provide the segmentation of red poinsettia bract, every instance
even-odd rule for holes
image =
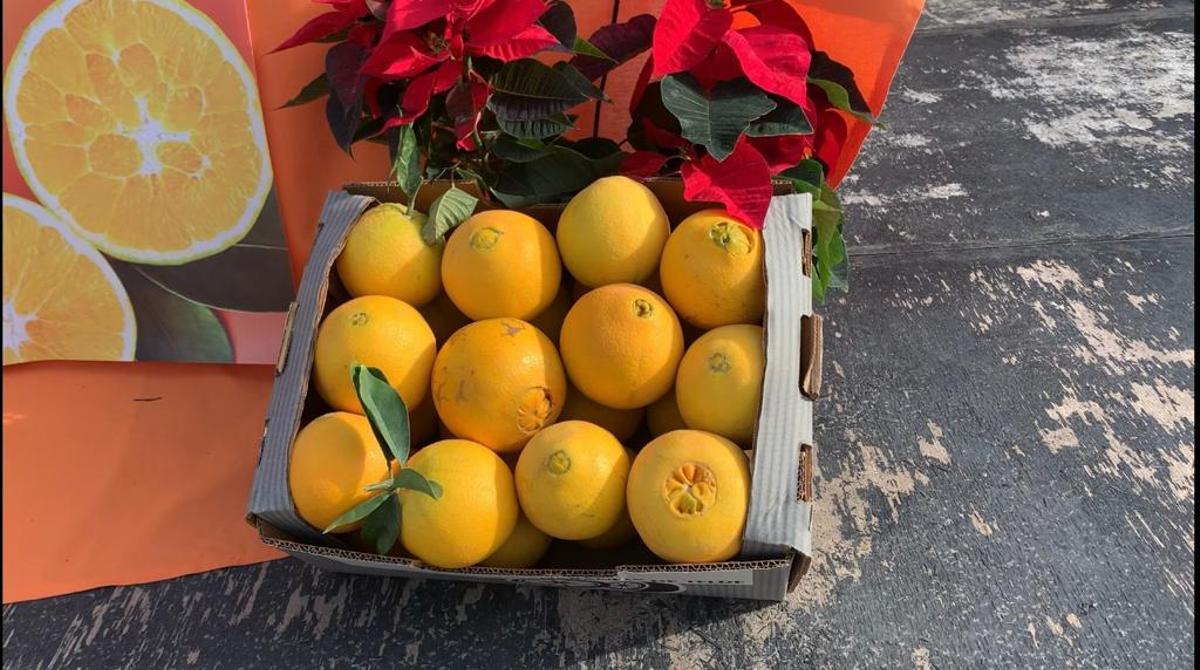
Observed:
[[[412,0],[408,2],[393,2],[389,7],[382,37],[362,67],[363,74],[385,80],[410,79],[400,104],[401,114],[388,125],[408,124],[426,112],[433,95],[451,90],[466,70],[464,61],[471,56],[484,56],[507,62],[528,56],[556,45],[558,40],[536,21],[549,9],[544,0]]]
[[[838,160],[849,128],[845,119],[819,87],[808,83],[814,53],[811,32],[793,6],[783,0],[734,0],[731,4],[706,0],[667,0],[654,32],[652,54],[636,83],[631,104],[635,128],[648,147],[684,158],[680,171],[687,197],[721,202],[734,214],[756,228],[762,225],[771,191],[771,178],[814,156],[829,168]],[[639,115],[643,97],[654,78],[682,73],[691,75],[708,92],[721,82],[744,78],[761,91],[800,108],[812,127],[810,132],[759,136],[743,135],[730,155],[720,162],[678,134],[663,127],[659,121]],[[676,164],[667,160],[657,161],[639,151],[624,162],[622,171],[632,176],[646,176]],[[735,12],[749,12],[761,25],[735,28]]]

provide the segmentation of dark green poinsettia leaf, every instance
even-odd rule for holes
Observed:
[[[623,154],[619,153],[600,159],[593,159],[573,149],[559,145],[549,145],[547,156],[525,163],[513,164],[505,169],[492,189],[493,194],[508,207],[515,209],[541,203],[553,202],[563,197],[577,192],[600,177],[615,174],[619,167]]]
[[[829,288],[847,289],[848,285],[848,260],[845,249],[843,235],[844,218],[839,201],[834,191],[824,183],[818,200],[823,206],[814,208],[813,217],[814,297],[823,302]]]
[[[361,531],[362,537],[373,546],[379,555],[386,555],[395,544],[399,536],[401,518],[397,495],[393,492],[378,496],[383,499],[382,503],[377,507],[365,518]]]
[[[522,122],[545,120],[561,114],[574,106],[587,101],[588,97],[579,91],[578,87],[561,72],[536,60],[523,59],[507,63],[493,76],[490,82],[493,92],[486,104],[499,120]]]
[[[329,82],[325,73],[323,72],[313,80],[304,86],[297,95],[279,107],[281,109],[298,106],[314,101],[330,94]]]
[[[545,140],[562,134],[574,128],[574,120],[572,116],[561,114],[557,114],[548,118],[523,121],[511,120],[496,118],[497,125],[504,133],[520,139],[530,139]]]
[[[877,124],[876,120],[869,110],[865,111],[857,110],[852,107],[847,90],[839,84],[829,80],[815,79],[810,77],[807,83],[817,86],[824,91],[832,106],[871,124]]]
[[[679,121],[683,137],[706,148],[711,155],[720,162],[730,155],[742,134],[753,121],[773,110],[776,105],[770,98],[747,80],[741,79],[718,83],[711,91],[705,91],[691,74],[683,73],[664,77],[662,81],[662,102]]]
[[[861,117],[870,122],[874,122],[874,118],[851,69],[843,64],[838,62],[822,51],[814,51],[808,75],[810,83],[817,85],[829,95],[831,103],[843,110]],[[830,95],[830,89],[834,89],[834,94]],[[838,102],[833,99],[834,95],[838,97]]]
[[[373,496],[353,507],[338,517],[321,532],[325,533],[329,533],[349,524],[359,521],[367,517],[377,509],[390,497],[395,494],[387,493]]]
[[[588,41],[580,37],[576,37],[573,47],[573,51],[577,54],[611,62],[615,65],[616,61]]]
[[[565,61],[554,64],[553,69],[558,72],[574,86],[583,95],[591,99],[607,101],[609,100],[602,89],[596,85],[571,64]]]
[[[596,160],[609,158],[621,152],[620,145],[616,142],[610,139],[601,137],[588,137],[569,144],[569,148],[585,156]]]
[[[472,215],[478,204],[478,198],[454,186],[452,186],[436,199],[431,206],[427,219],[422,229],[422,236],[426,244],[433,245],[442,241],[448,232],[459,225]]]
[[[348,153],[361,123],[363,99],[363,89],[367,78],[360,74],[360,69],[368,54],[367,48],[355,42],[343,42],[329,49],[325,59],[325,73],[331,93],[328,97],[326,111],[329,126],[339,147]]]
[[[655,18],[648,14],[640,14],[624,22],[605,25],[600,28],[587,40],[578,40],[575,46],[576,55],[570,62],[591,80],[598,80],[613,69],[650,49],[656,22]]]
[[[824,167],[820,162],[811,158],[801,161],[798,165],[783,172],[780,176],[790,179],[799,192],[813,193],[814,202],[819,199],[821,191],[825,184]]]
[[[541,140],[520,140],[507,135],[500,135],[492,145],[492,153],[504,160],[517,163],[525,163],[545,156],[549,151]]]
[[[848,260],[843,235],[844,217],[840,201],[835,191],[831,189],[825,179],[823,165],[814,159],[806,159],[796,166],[784,172],[780,176],[789,179],[796,191],[811,194],[813,199],[813,282],[814,298],[823,302],[830,288],[848,290]]]
[[[374,118],[364,117],[361,122],[352,139],[352,143],[356,143],[363,140],[370,140],[382,134],[386,120],[384,117]]]
[[[802,108],[782,98],[774,98],[776,108],[760,118],[753,121],[746,130],[746,135],[752,137],[771,137],[775,136],[812,134],[813,129]]]
[[[552,2],[537,22],[557,39],[563,51],[573,51],[577,38],[577,29],[575,15],[569,4],[560,0]]]
[[[381,370],[358,363],[353,363],[350,372],[356,393],[375,436],[389,457],[401,463],[406,461],[410,447],[410,432],[408,411],[404,401],[388,381],[385,374]]]

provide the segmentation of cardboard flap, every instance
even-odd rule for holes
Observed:
[[[767,282],[767,306],[765,318],[766,359],[762,405],[759,414],[755,444],[771,446],[755,449],[751,487],[751,500],[744,533],[743,556],[777,556],[792,549],[804,555],[811,555],[811,504],[797,493],[803,489],[803,456],[806,445],[812,445],[813,402],[801,393],[802,365],[803,319],[812,315],[812,280],[804,271],[805,232],[811,230],[811,194],[780,195],[772,199],[763,229]]]
[[[802,391],[807,398],[815,400],[819,396],[822,382],[823,350],[823,321],[819,315],[813,314],[802,318],[801,347],[801,360],[802,372],[800,381]]]
[[[298,538],[322,541],[321,535],[295,514],[287,485],[290,447],[298,431],[313,364],[313,348],[319,322],[324,312],[330,272],[351,227],[365,209],[376,201],[370,197],[331,191],[327,197],[320,219],[318,232],[298,290],[299,299],[290,319],[287,339],[279,358],[276,380],[272,388],[258,466],[255,473],[247,514],[251,524],[258,517]]]

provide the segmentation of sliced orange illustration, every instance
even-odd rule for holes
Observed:
[[[180,0],[58,0],[28,26],[11,59],[4,81],[4,115],[18,167],[37,198],[78,234],[111,256],[139,263],[174,265],[217,253],[241,240],[255,223],[271,186],[272,178],[258,93],[250,71],[232,43],[208,17]]]
[[[51,213],[33,202],[5,193],[3,201],[3,364],[52,359],[132,361],[135,349],[135,318],[128,295],[107,260],[90,245],[77,237]]]

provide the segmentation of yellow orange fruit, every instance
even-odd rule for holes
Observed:
[[[625,409],[617,409],[605,406],[589,398],[577,389],[568,388],[567,398],[559,418],[560,421],[575,420],[584,421],[598,425],[613,434],[623,444],[632,437],[640,426],[644,413],[643,408]]]
[[[432,386],[435,405],[440,418],[454,435],[479,442],[499,452],[517,451],[536,433],[559,417],[566,394],[566,378],[559,355],[548,338],[531,325],[518,319],[505,318],[484,320],[463,327],[450,338],[437,355],[432,374]]]
[[[613,435],[599,426],[581,421],[566,421],[549,426],[536,435],[521,452],[516,468],[516,485],[521,507],[533,525],[552,537],[570,540],[580,540],[597,537],[612,528],[618,521],[625,508],[625,483],[630,467],[629,454]]]
[[[410,457],[407,466],[440,486],[443,494],[436,499],[417,491],[401,490],[401,541],[405,549],[426,563],[443,568],[461,568],[476,564],[495,553],[507,540],[516,526],[519,510],[511,470],[494,452],[480,444],[466,440],[452,439],[436,442],[418,451]]]
[[[582,545],[594,550],[607,550],[619,548],[628,544],[638,536],[626,508],[614,526],[600,536],[580,541]]]
[[[77,237],[51,213],[35,203],[4,193],[3,201],[3,365],[49,359],[70,359],[128,361],[135,356],[136,323],[130,299],[108,261],[91,246]]]
[[[599,536],[580,541],[582,545],[591,549],[602,550],[616,549],[628,544],[638,536],[633,525],[626,506],[615,525]],[[627,447],[626,451],[631,465],[635,458],[635,454]]]
[[[644,185],[627,177],[618,175],[599,179],[573,197],[562,212],[557,225],[556,236],[560,254],[567,269],[576,280],[591,288],[616,283],[641,283],[656,273],[663,247],[670,233],[670,224],[666,213],[654,194]]]
[[[424,399],[414,408],[409,408],[409,420],[411,440],[411,445],[414,449],[432,442],[438,438],[438,425],[436,411],[431,393],[427,393]]]
[[[646,288],[630,284],[612,284],[588,292],[571,309],[564,322],[560,341],[563,360],[573,385],[592,400],[615,409],[633,409],[651,404],[668,391],[673,383],[677,366],[683,353],[683,339],[679,321],[666,301]]]
[[[505,543],[494,553],[478,564],[487,567],[510,569],[521,569],[534,567],[542,558],[550,547],[552,539],[533,525],[523,513],[518,518],[515,528]]]
[[[689,216],[672,233],[663,251],[661,266],[661,279],[665,296],[683,320],[703,329],[738,323],[761,323],[765,306],[764,255],[761,233],[745,225],[721,209],[708,209]]]
[[[355,362],[380,369],[408,407],[417,408],[428,392],[430,373],[436,353],[434,334],[416,309],[397,299],[385,296],[366,296],[353,299],[339,306],[327,315],[319,328],[315,344],[314,384],[321,397],[334,409],[363,413],[353,385],[350,369]]]
[[[541,331],[553,342],[557,342],[560,336],[563,321],[573,302],[571,295],[573,286],[564,278],[556,297],[549,307],[542,312],[530,322]]]
[[[372,496],[364,487],[383,481],[389,474],[388,462],[366,418],[360,415],[346,412],[333,412],[319,416],[300,430],[293,444],[289,467],[289,487],[296,510],[300,517],[318,530],[324,531],[340,516]],[[362,526],[360,521],[335,528],[332,532],[349,532]]]
[[[552,303],[559,289],[562,269],[554,239],[542,224],[527,215],[509,210],[491,210],[475,214],[455,229],[446,244],[442,260],[442,278],[446,292],[461,311],[473,320],[507,317],[528,320],[538,315]]]
[[[443,345],[456,330],[472,322],[469,318],[462,314],[450,299],[445,292],[441,292],[432,301],[422,306],[418,310],[426,320],[434,333],[436,341]]]
[[[256,82],[236,47],[206,15],[181,0],[61,0],[50,5],[25,30],[4,73],[4,116],[17,166],[36,198],[80,236],[111,256],[143,264],[175,265],[217,253],[240,241],[257,221],[271,187],[272,176]]]
[[[740,324],[720,327],[705,333],[688,348],[680,364],[676,380],[676,396],[680,414],[689,427],[715,433],[746,446],[752,441],[762,395],[765,361],[763,349],[763,327]]]
[[[632,466],[627,486],[627,500],[631,519],[641,539],[651,551],[664,560],[674,563],[702,563],[728,560],[739,554],[749,499],[750,475],[747,456],[736,444],[722,437],[696,430],[677,430],[656,438],[639,452]]]
[[[424,215],[397,203],[382,203],[365,212],[354,225],[336,262],[337,273],[348,292],[353,296],[382,295],[394,297],[418,308],[432,301],[441,292],[441,267],[442,245],[427,245],[420,233],[426,219]]]
[[[672,389],[657,401],[646,408],[646,416],[648,427],[652,435],[657,437],[669,432],[688,427],[681,415],[676,397],[677,390]]]

